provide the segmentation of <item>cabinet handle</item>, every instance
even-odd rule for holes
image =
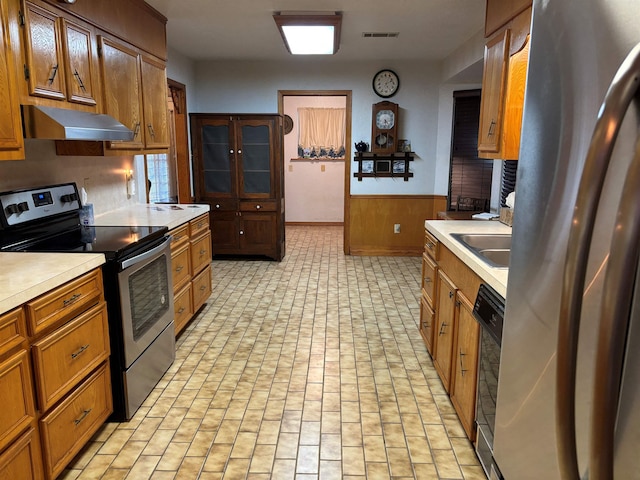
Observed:
[[[201,257],[202,256],[207,252],[205,249],[201,249],[199,253]]]
[[[434,248],[434,244],[428,241],[426,244],[426,245],[429,249],[433,249]]]
[[[428,329],[429,327],[429,326],[428,322],[423,322],[422,324],[424,329]]]
[[[459,300],[455,302],[455,304],[457,308],[461,307],[461,300],[460,302]]]
[[[80,424],[89,414],[92,410],[92,408],[89,409],[85,410],[84,410],[81,416],[78,418],[74,420],[74,425],[76,426]]]
[[[74,294],[69,298],[63,301],[63,306],[65,307],[73,303],[79,298],[83,295],[80,294]]]
[[[185,310],[185,308],[184,307],[180,307],[177,313],[180,314],[182,314]]]
[[[453,290],[452,292],[451,290],[448,295],[450,299],[453,298],[454,294]]]
[[[134,138],[137,137],[140,131],[140,122],[137,122],[134,129]]]
[[[176,267],[176,272],[178,273],[182,271],[184,267],[185,266],[180,265]]]
[[[424,279],[425,283],[429,283],[433,281],[432,280],[430,277],[425,277]]]
[[[460,350],[460,355],[459,353],[460,359],[460,366],[461,376],[464,377],[464,373],[468,370],[464,369],[463,362],[463,358],[466,354],[461,351],[463,350]]]
[[[56,63],[56,65],[52,67],[52,73],[48,80],[49,85],[52,85],[57,74],[58,69],[58,65]]]
[[[220,207],[220,204],[216,204],[215,207],[217,209],[221,208]]]
[[[495,128],[496,123],[495,120],[492,120],[489,127],[488,132],[488,136],[493,136]]]
[[[244,231],[242,230],[240,230],[239,234],[242,235],[244,235]]]
[[[238,149],[238,154],[242,154],[242,150],[240,149]]]
[[[79,350],[71,354],[71,358],[74,360],[89,348],[89,344],[87,344],[80,347]]]
[[[256,205],[256,207],[255,208],[259,210],[260,208],[261,210],[261,205]]]
[[[148,129],[150,134],[153,139],[155,139],[155,132],[153,127],[151,123],[148,124]]]
[[[447,325],[444,321],[441,325],[439,332],[439,336],[445,334],[444,330]]]
[[[80,89],[84,92],[86,93],[86,89],[80,75],[77,70],[78,69],[74,69],[74,76],[76,79]]]
[[[203,284],[200,288],[200,291],[202,291],[206,290],[207,287],[204,285]]]
[[[229,153],[232,154],[234,153],[234,150],[232,149],[230,149]]]

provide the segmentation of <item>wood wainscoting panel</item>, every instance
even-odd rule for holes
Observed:
[[[350,252],[353,255],[412,256],[421,256],[424,250],[424,224],[425,220],[437,219],[437,211],[446,209],[447,197],[436,195],[356,195],[350,197],[350,216],[349,220]],[[394,233],[394,224],[400,224],[400,233]]]

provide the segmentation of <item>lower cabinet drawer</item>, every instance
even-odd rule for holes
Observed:
[[[0,407],[0,451],[14,440],[35,418],[35,406],[32,383],[32,378],[27,350],[22,350],[0,364],[0,394],[2,403]],[[12,478],[1,476],[0,478]]]
[[[22,344],[26,345],[27,336],[26,335],[26,324],[23,310],[19,308],[0,316],[0,355],[4,355],[6,353]]]
[[[55,478],[65,467],[72,458],[77,454],[90,438],[108,418],[112,411],[111,383],[108,362],[105,362],[74,391],[50,412],[41,418],[40,423],[45,468],[48,477]]]
[[[174,297],[174,326],[176,335],[182,331],[193,314],[192,297],[192,286],[190,282]]]
[[[208,230],[207,233],[196,240],[191,242],[191,271],[194,275],[202,269],[206,265],[210,264],[212,259],[212,253],[211,234]]]
[[[211,294],[211,267],[209,264],[201,273],[196,276],[192,282],[192,290],[193,308],[194,312],[198,310]]]
[[[0,456],[0,479],[23,480],[31,480],[44,478],[42,464],[42,460],[39,440],[36,429],[32,427],[26,432],[5,451]]]
[[[174,291],[175,291],[183,286],[185,282],[189,280],[191,275],[190,264],[190,251],[189,244],[187,243],[175,251],[172,251],[171,257],[172,279]]]
[[[86,375],[109,357],[110,351],[106,303],[102,302],[83,314],[34,344],[32,348],[39,404],[42,411],[48,410],[52,406],[81,381]]]

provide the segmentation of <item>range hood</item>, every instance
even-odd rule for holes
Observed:
[[[134,136],[132,131],[109,115],[51,107],[28,105],[22,105],[25,138],[38,139],[100,141],[132,141]]]

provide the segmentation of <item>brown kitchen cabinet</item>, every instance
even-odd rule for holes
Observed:
[[[22,4],[25,66],[24,73],[29,97],[39,97],[89,106],[91,111],[97,111],[99,86],[94,58],[95,42],[95,35],[89,27],[60,16],[57,12],[43,3],[24,0]],[[29,103],[42,103],[32,98],[26,98]]]
[[[8,2],[0,2],[0,9],[0,126],[0,160],[11,160],[24,159],[24,143],[22,129],[22,122],[18,97],[16,69],[10,42],[8,15]]]
[[[452,402],[467,435],[471,440],[475,440],[475,415],[480,333],[480,326],[473,315],[473,305],[464,294],[458,291],[456,302],[457,326],[458,331],[453,351],[454,374],[451,379],[450,395]]]
[[[484,63],[478,139],[478,157],[483,158],[511,160],[518,160],[520,140],[528,58],[528,36],[530,28],[531,8],[527,8],[486,40]]]
[[[0,410],[0,478],[56,478],[112,413],[111,377],[109,371],[110,348],[107,313],[103,292],[101,269],[94,269],[0,316],[0,387],[6,407]]]
[[[485,38],[490,36],[522,12],[532,6],[532,0],[487,0],[486,4],[485,27]]]
[[[99,36],[101,75],[104,94],[104,110],[134,132],[134,139],[129,142],[122,141],[110,142],[109,147],[114,150],[139,150],[165,152],[169,145],[166,70],[164,62],[142,54],[134,47],[104,36]]]
[[[475,440],[475,411],[480,327],[473,315],[473,304],[469,299],[474,298],[482,281],[472,270],[432,235],[429,231],[425,230],[425,251],[423,255],[419,330],[427,348],[432,357],[435,369],[451,399],[465,432],[470,440]]]
[[[173,289],[174,293],[174,326],[176,336],[184,330],[188,323],[203,305],[211,294],[212,285],[211,280],[211,262],[212,258],[209,214],[204,214],[171,230],[170,234],[172,238],[171,248]]]
[[[195,178],[196,201],[209,204],[211,208],[211,229],[214,255],[262,255],[280,261],[285,255],[284,232],[283,143],[282,116],[273,114],[190,114]]]

